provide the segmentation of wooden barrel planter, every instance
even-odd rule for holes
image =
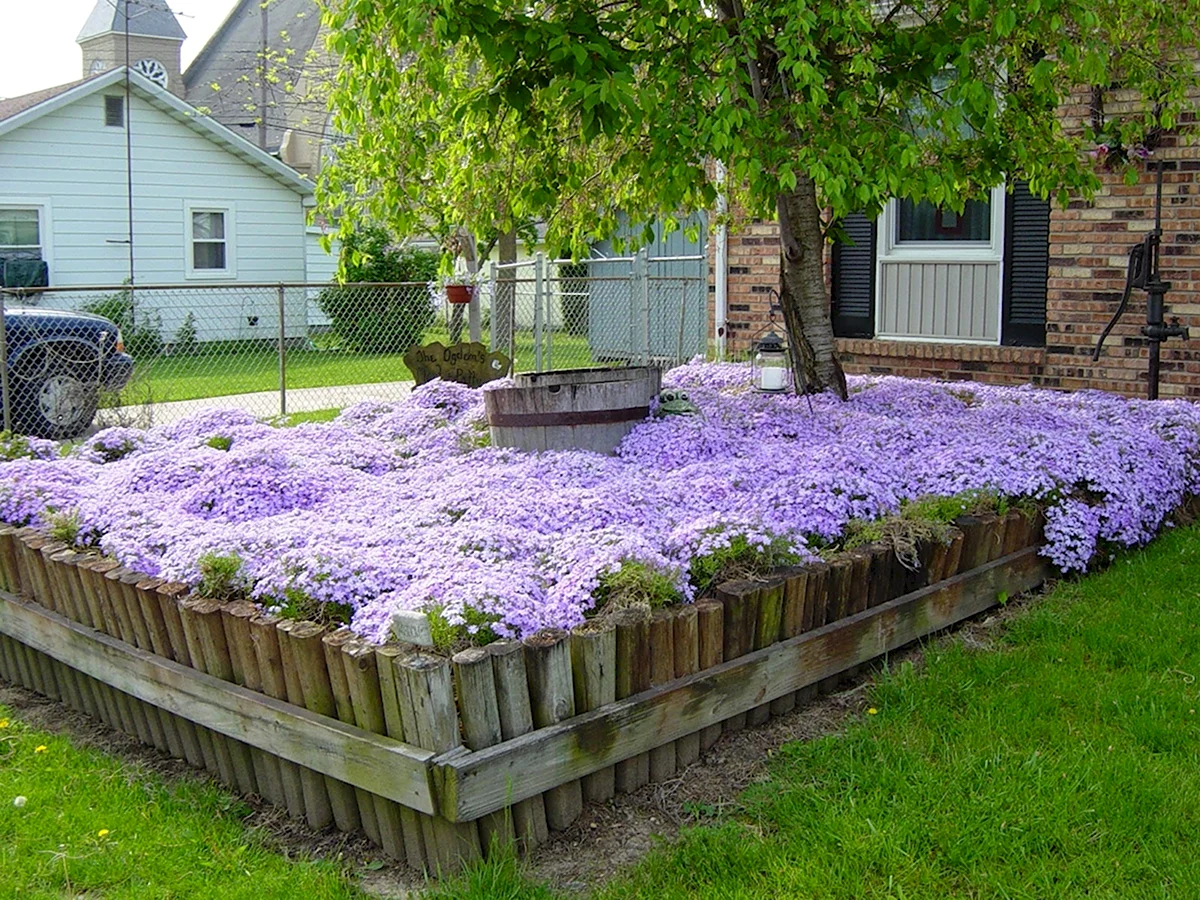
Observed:
[[[661,370],[656,367],[629,367],[562,370],[516,375],[513,387],[485,391],[485,402],[493,445],[530,451],[582,449],[611,455],[623,437],[639,422],[648,416],[650,402],[661,390]]]

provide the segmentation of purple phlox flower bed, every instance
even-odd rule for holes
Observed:
[[[584,620],[606,575],[633,561],[666,577],[684,600],[693,598],[689,564],[738,540],[761,548],[782,542],[802,558],[839,537],[852,519],[872,519],[894,513],[908,500],[978,488],[1047,505],[1046,555],[1063,570],[1084,570],[1100,548],[1144,544],[1188,493],[1200,492],[1200,409],[1185,401],[1131,401],[1098,392],[1069,393],[852,377],[850,401],[770,395],[750,391],[747,367],[696,362],[668,372],[663,385],[687,390],[701,414],[646,420],[628,436],[614,458],[579,452],[526,453],[487,446],[481,391],[438,381],[417,388],[404,403],[355,405],[333,422],[282,429],[262,424],[243,412],[216,410],[150,430],[108,429],[61,456],[38,446],[36,457],[0,465],[0,519],[45,527],[59,514],[74,515],[83,536],[132,569],[195,585],[205,555],[240,557],[240,577],[252,596],[270,607],[296,596],[348,606],[356,632],[383,641],[393,610],[440,608],[448,621],[474,628],[482,615],[499,634],[525,636],[545,626],[569,627]]]

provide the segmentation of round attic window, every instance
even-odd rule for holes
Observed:
[[[148,58],[139,60],[133,65],[133,70],[164,88],[168,87],[168,74],[166,68],[157,60]]]

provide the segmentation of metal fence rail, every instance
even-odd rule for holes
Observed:
[[[281,284],[90,286],[0,291],[0,391],[7,429],[53,437],[73,437],[88,423],[142,427],[170,421],[207,406],[236,406],[258,416],[327,417],[340,408],[365,400],[396,401],[406,395],[413,381],[403,354],[415,344],[476,339],[511,356],[516,372],[616,363],[684,360],[706,349],[706,288],[701,257],[685,259],[695,270],[663,272],[665,263],[642,256],[617,260],[547,261],[540,257],[511,266],[494,265],[469,306],[451,305],[432,284]],[[92,312],[120,327],[121,348],[114,328],[81,329],[80,319],[56,311]]]

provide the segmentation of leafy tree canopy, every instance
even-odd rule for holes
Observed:
[[[1086,149],[1101,128],[1131,146],[1148,132],[1176,127],[1197,82],[1195,53],[1200,0],[897,0],[636,0],[513,3],[491,0],[327,0],[332,49],[344,60],[332,97],[341,130],[350,137],[323,183],[323,198],[352,213],[368,211],[400,233],[454,222],[482,236],[544,220],[550,246],[582,253],[589,241],[614,232],[619,210],[642,222],[713,207],[718,189],[712,160],[724,163],[730,200],[751,216],[780,218],[784,299],[797,358],[822,385],[837,382],[825,291],[818,279],[822,241],[830,222],[851,211],[877,212],[889,198],[900,195],[957,207],[1008,177],[1025,179],[1038,194],[1090,193],[1097,183]],[[1120,89],[1144,101],[1129,106],[1119,123],[1084,123],[1069,131],[1059,110],[1075,94],[1086,100],[1091,84]]]

